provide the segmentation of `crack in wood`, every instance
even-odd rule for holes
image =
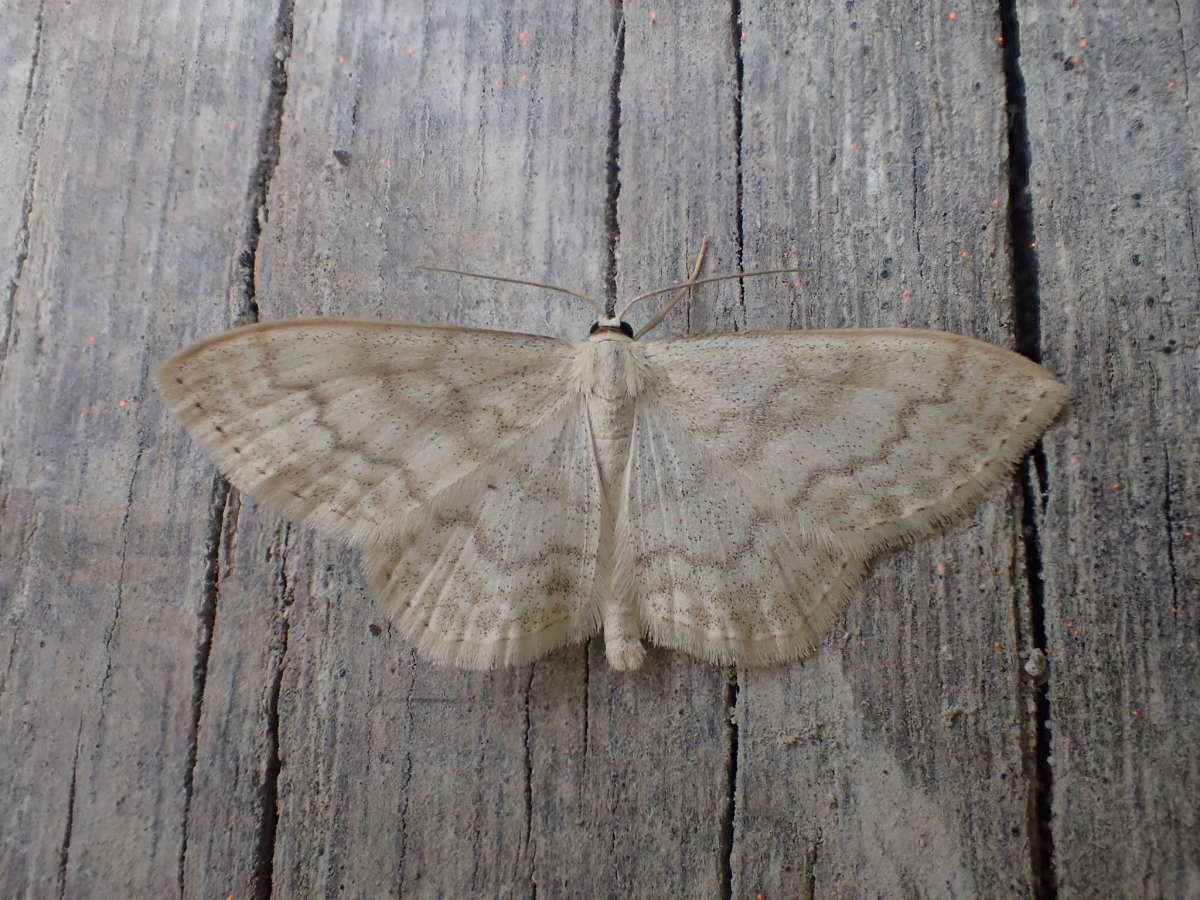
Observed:
[[[258,162],[251,176],[248,195],[253,210],[243,238],[244,248],[238,258],[243,270],[242,308],[237,315],[237,324],[256,322],[260,319],[256,277],[257,256],[264,224],[269,218],[268,206],[270,189],[280,157],[284,107],[289,84],[288,69],[293,47],[295,0],[281,0],[275,20],[274,55],[271,66],[270,87],[260,124],[258,140]],[[286,616],[289,591],[286,572],[289,529],[284,528],[279,565],[279,596],[282,619],[278,660],[271,682],[267,714],[267,754],[258,795],[260,816],[251,883],[253,895],[261,900],[272,896],[274,885],[274,859],[279,817],[278,782],[281,770],[279,703],[288,643],[288,622]]]
[[[69,784],[67,818],[64,829],[63,839],[60,846],[58,866],[58,900],[65,898],[67,869],[69,861],[71,842],[73,831],[76,801],[78,764],[83,721],[81,716],[77,730],[77,736],[73,758],[71,777]]]
[[[7,286],[0,326],[0,371],[1,375],[10,349],[14,342],[13,334],[17,292],[20,285],[29,253],[30,241],[29,224],[32,214],[38,176],[40,148],[46,120],[44,107],[32,139],[28,161],[28,176],[22,198],[16,231],[16,249],[12,273]],[[41,13],[39,8],[34,52],[27,89],[31,92],[40,54],[42,26]],[[27,92],[26,101],[19,118],[18,132],[23,134],[25,117],[30,97]]]
[[[734,152],[735,240],[736,262],[735,269],[738,273],[744,270],[744,212],[743,149],[744,111],[743,105],[744,63],[742,48],[743,23],[740,0],[731,0],[730,26],[734,76],[733,107],[734,126],[733,147]],[[733,331],[738,331],[746,329],[748,313],[745,302],[744,280],[739,278],[735,281],[737,294],[736,304],[741,317],[732,319]]]
[[[121,536],[121,542],[116,589],[116,597],[112,619],[105,634],[104,642],[105,670],[98,689],[99,707],[97,727],[102,733],[107,709],[107,692],[112,673],[113,661],[111,648],[120,619],[124,598],[125,576],[129,539],[129,524],[133,502],[134,485],[139,473],[141,460],[145,449],[145,444],[140,434],[125,497],[122,519],[118,532]]]
[[[536,666],[530,663],[525,690],[523,709],[523,736],[524,800],[526,823],[524,844],[529,866],[529,880],[531,896],[537,897],[536,862],[532,840],[533,810],[532,787],[533,768],[530,742],[531,724],[530,704],[533,688],[533,677]]]
[[[282,767],[280,751],[280,719],[279,706],[289,640],[289,623],[287,612],[292,603],[293,591],[287,575],[288,555],[290,544],[291,527],[285,524],[277,539],[279,544],[276,595],[281,620],[278,635],[277,663],[272,674],[268,698],[266,730],[267,748],[266,759],[258,795],[258,804],[260,817],[251,884],[255,900],[265,900],[273,895],[274,883],[274,859],[279,819],[279,779]]]
[[[400,842],[397,865],[398,879],[397,896],[405,897],[406,866],[408,843],[408,810],[411,784],[413,775],[413,761],[411,749],[406,749],[404,770],[400,790],[401,806],[399,812]],[[404,708],[406,717],[407,734],[411,736],[416,728],[415,717],[413,713],[414,705],[418,700],[415,696],[418,663],[415,650],[409,649],[409,683],[407,688]],[[395,634],[389,624],[389,635]]]
[[[820,838],[819,834],[809,845],[806,855],[805,885],[806,891],[805,896],[806,900],[813,900],[817,897],[816,882],[816,868],[819,856]]]
[[[738,705],[739,689],[736,666],[729,666],[726,679],[724,713],[728,739],[725,773],[726,779],[726,796],[720,824],[720,895],[723,900],[730,900],[733,896],[733,856],[736,840],[737,786],[739,743]]]
[[[187,766],[184,778],[184,795],[177,881],[181,896],[185,895],[185,871],[189,840],[190,817],[198,756],[199,734],[216,621],[216,612],[220,589],[221,563],[226,554],[222,549],[230,546],[223,541],[229,536],[226,527],[232,492],[228,482],[218,475],[213,480],[210,492],[209,517],[209,529],[205,547],[206,562],[201,602],[198,612],[199,626],[192,672],[191,718],[188,724],[187,751]]]
[[[1032,152],[1028,126],[1026,87],[1020,63],[1020,27],[1015,0],[1001,0],[1000,12],[1008,122],[1009,233],[1013,295],[1014,341],[1017,350],[1035,361],[1041,361],[1041,324],[1039,268],[1031,193]],[[1023,742],[1022,752],[1027,761],[1026,774],[1031,780],[1028,813],[1028,833],[1033,894],[1039,900],[1053,900],[1057,895],[1054,855],[1052,750],[1050,677],[1031,685],[1034,721],[1031,734]],[[1042,544],[1038,516],[1044,511],[1049,489],[1048,461],[1040,440],[1033,450],[1022,481],[1022,522],[1031,625],[1030,648],[1047,653],[1047,636]]]
[[[244,248],[237,258],[243,270],[242,308],[237,314],[235,324],[241,325],[259,321],[260,312],[257,300],[256,266],[258,250],[264,223],[269,220],[268,204],[270,187],[280,158],[284,103],[288,88],[288,67],[292,52],[295,0],[282,0],[275,23],[275,48],[270,79],[270,87],[259,130],[258,149],[258,162],[251,174],[248,198],[252,208],[251,217],[243,236]]]
[[[29,226],[37,177],[40,146],[45,123],[44,106],[32,139],[28,163],[28,177],[23,194],[16,230],[16,250],[13,267],[13,273],[8,283],[3,310],[0,346],[0,374],[13,340],[13,327],[16,296],[29,252]],[[33,89],[39,71],[44,23],[44,0],[36,12],[34,41],[22,107],[18,115],[17,134],[23,134],[32,98]]]
[[[730,666],[726,675],[725,722],[729,733],[726,762],[726,796],[720,826],[721,859],[720,878],[720,893],[723,900],[731,900],[733,893],[733,857],[736,842],[737,784],[739,741],[738,707],[739,689],[736,666]],[[742,45],[743,24],[740,0],[731,0],[730,15],[730,35],[735,72],[733,103],[734,122],[735,188],[736,268],[742,272],[744,257],[744,223],[743,144],[744,112],[743,108],[744,64]],[[735,331],[745,325],[747,314],[743,280],[737,279],[737,306],[741,314],[741,322],[736,317],[731,320]]]
[[[617,283],[617,265],[616,242],[620,232],[618,205],[621,190],[620,167],[620,139],[621,105],[620,96],[624,71],[625,49],[625,24],[623,2],[616,0],[613,7],[613,32],[616,43],[614,64],[609,89],[609,119],[606,174],[607,190],[605,212],[605,224],[608,240],[605,280],[606,288],[605,313],[609,318],[615,315]]]

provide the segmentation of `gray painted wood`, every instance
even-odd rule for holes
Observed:
[[[2,37],[0,187],[4,346],[0,370],[0,786],[0,893],[6,896],[597,896],[669,893],[692,896],[1184,895],[1200,891],[1196,822],[1196,560],[1197,382],[1196,119],[1185,101],[1196,22],[1165,6],[1140,16],[1038,5],[1020,10],[1034,202],[1015,233],[1039,244],[1011,261],[1005,54],[995,13],[935,5],[665,4],[331,4],[72,5],[9,0]],[[250,319],[325,314],[451,323],[580,336],[591,316],[570,298],[404,270],[425,261],[628,294],[679,278],[706,234],[712,272],[796,263],[802,274],[706,287],[667,320],[665,332],[862,325],[935,326],[1041,352],[1075,391],[1073,411],[1047,437],[1044,456],[960,527],[879,563],[827,646],[803,667],[736,673],[656,649],[642,674],[614,675],[595,641],[516,670],[478,675],[420,663],[369,602],[351,552],[289,526],[226,488],[148,387],[149,367],[188,341]],[[1023,671],[1034,647],[1052,660],[1045,688]],[[1087,39],[1083,67],[1054,57]]]
[[[1200,249],[1196,234],[1200,162],[1200,118],[1190,97],[1200,45],[1200,25],[1195,4],[1148,5],[1134,13],[1121,3],[1103,3],[1022,12],[1032,160],[1033,221],[1039,253],[1044,354],[1076,391],[1072,416],[1046,440],[1049,491],[1039,531],[1044,544],[1053,776],[1053,826],[1056,866],[1063,893],[1081,895],[1099,883],[1115,896],[1200,896],[1200,753],[1200,629],[1197,618],[1200,588],[1200,449],[1196,441],[1200,390]]]
[[[3,141],[5,274],[3,368],[0,372],[0,579],[0,660],[0,794],[3,798],[0,893],[7,897],[168,896],[179,893],[195,774],[205,766],[194,759],[194,713],[205,632],[203,614],[214,476],[185,436],[165,423],[146,376],[168,347],[229,323],[228,298],[239,286],[236,261],[252,210],[246,194],[257,159],[256,136],[268,86],[262,74],[271,52],[271,21],[240,5],[89,4],[5,4],[6,51],[4,91],[5,131],[19,140]]]

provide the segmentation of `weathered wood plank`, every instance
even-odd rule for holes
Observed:
[[[1029,844],[1031,783],[1024,776],[1020,682],[1025,640],[1020,622],[1029,596],[1022,571],[1018,492],[1000,492],[963,525],[881,562],[850,604],[833,640],[808,664],[781,671],[739,672],[737,833],[734,864],[734,896],[1030,896],[1033,877]],[[762,268],[788,258],[804,268],[798,289],[775,277],[747,283],[745,304],[752,326],[781,328],[895,325],[945,329],[1012,346],[1007,216],[1005,83],[996,11],[943,4],[873,3],[828,7],[752,1],[741,5],[743,210],[747,268]]]
[[[0,124],[17,139],[0,147],[0,284],[9,282],[0,387],[0,789],[0,893],[16,895],[561,896],[672,893],[690,896],[1030,895],[1056,886],[1060,895],[1196,893],[1200,870],[1195,841],[1197,633],[1187,610],[1196,590],[1197,452],[1187,426],[1200,407],[1197,384],[1196,113],[1185,103],[1195,11],[1023,8],[1042,323],[1012,316],[1004,66],[991,12],[887,3],[830,8],[779,3],[609,4],[283,4],[277,9],[12,3],[5,7]],[[680,277],[704,234],[714,239],[708,272],[797,262],[803,275],[706,287],[666,322],[665,331],[890,324],[948,328],[1004,344],[1036,345],[1076,389],[1075,409],[1050,433],[1044,466],[957,529],[882,563],[847,612],[838,636],[804,667],[734,674],[661,650],[633,677],[612,674],[596,641],[508,673],[466,674],[421,663],[369,602],[352,555],[231,494],[146,387],[149,367],[190,340],[252,317],[334,314],[478,325],[578,337],[591,317],[569,298],[403,271],[411,261],[461,265],[602,292],[609,276],[621,296]],[[1041,759],[1022,653],[1048,640],[1053,764]]]
[[[1048,492],[1040,531],[1045,548],[1046,629],[1049,648],[1054,857],[1060,896],[1200,896],[1200,719],[1200,639],[1196,603],[1200,591],[1200,500],[1200,460],[1196,424],[1200,400],[1200,250],[1196,235],[1200,161],[1200,114],[1189,97],[1200,52],[1200,21],[1196,4],[1101,4],[1038,5],[1022,11],[1022,62],[1028,98],[1034,233],[1037,242],[1045,355],[1075,389],[1070,419],[1047,440]]]
[[[0,794],[4,802],[0,892],[6,896],[166,896],[179,893],[186,842],[197,689],[193,671],[206,633],[202,615],[213,477],[186,436],[162,422],[146,376],[164,348],[223,322],[231,272],[250,211],[245,194],[257,156],[253,138],[265,94],[270,32],[252,7],[222,3],[76,5],[48,2],[5,7],[4,31],[27,36],[5,44],[6,72],[27,73],[28,83],[5,82],[6,110],[14,90],[22,97],[15,142],[3,141],[5,196],[26,198],[8,226],[28,232],[27,246],[3,261],[13,278],[0,389],[0,491],[5,671],[0,696]],[[217,302],[197,308],[186,298],[211,297]]]

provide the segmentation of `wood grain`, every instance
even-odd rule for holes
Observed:
[[[1072,417],[1046,441],[1047,487],[1039,531],[1044,557],[1053,790],[1051,826],[1060,896],[1090,894],[1098,884],[1113,896],[1195,896],[1200,894],[1200,754],[1200,679],[1200,627],[1197,622],[1200,593],[1200,457],[1195,420],[1200,404],[1200,244],[1196,235],[1200,160],[1200,115],[1189,98],[1200,41],[1200,20],[1193,4],[1148,7],[1136,13],[1120,3],[1034,9],[1023,15],[1030,141],[1033,238],[1038,244],[1044,354],[1077,392]]]
[[[8,0],[0,53],[0,275],[0,797],[0,894],[7,896],[811,896],[1186,896],[1200,893],[1197,829],[1197,580],[1200,249],[1193,235],[1200,160],[1188,62],[1200,58],[1194,9],[1025,3],[1016,22],[952,4],[732,2],[329,4],[75,4]],[[410,263],[438,263],[624,296],[680,278],[704,234],[714,241],[708,272],[796,263],[801,274],[705,287],[666,320],[666,332],[891,325],[943,328],[1041,355],[1073,389],[1073,405],[1026,470],[964,525],[879,564],[825,647],[805,666],[746,674],[656,649],[639,675],[612,673],[596,640],[522,669],[480,675],[422,664],[370,603],[353,554],[285,524],[227,489],[149,388],[150,368],[190,341],[242,322],[327,313],[582,336],[591,314],[570,298],[405,270]],[[1050,657],[1047,677],[1026,673],[1034,649]],[[1019,201],[1028,151],[1030,203]]]
[[[230,322],[228,297],[241,286],[236,262],[254,209],[246,194],[258,161],[255,138],[270,85],[263,76],[273,52],[271,20],[239,6],[138,4],[74,6],[49,2],[5,6],[5,29],[26,36],[6,42],[5,109],[19,102],[16,142],[3,141],[4,198],[24,198],[4,210],[6,271],[10,273],[0,394],[0,545],[3,558],[0,714],[0,792],[5,797],[0,890],[4,896],[169,896],[182,892],[196,774],[196,716],[203,702],[207,607],[213,560],[211,505],[222,494],[194,445],[162,424],[159,400],[149,391],[148,372],[167,346]]]

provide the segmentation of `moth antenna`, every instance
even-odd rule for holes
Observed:
[[[655,316],[635,334],[635,339],[639,339],[659,325],[679,301],[690,292],[700,271],[708,247],[708,238],[706,235],[702,240],[701,246],[688,281],[662,310]]]
[[[584,294],[557,286],[525,280],[490,275],[448,268],[419,265],[408,267],[412,270],[448,274],[494,281],[543,289],[575,297],[587,303],[597,314],[599,318],[605,318],[605,310],[601,304]]]
[[[703,278],[675,284],[653,290],[639,295],[630,300],[622,310],[618,317],[623,320],[632,306],[645,299],[682,288],[690,288],[700,285],[724,280],[739,279],[776,274],[791,273],[804,271],[800,268],[780,268],[782,269],[761,270],[734,273]]]

